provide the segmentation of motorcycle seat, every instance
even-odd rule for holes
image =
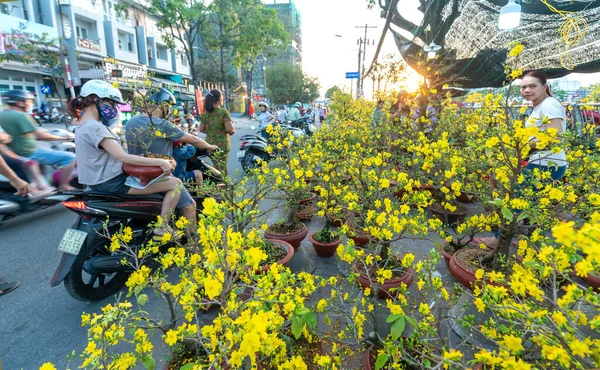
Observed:
[[[164,197],[162,194],[133,195],[127,195],[104,193],[100,192],[88,191],[70,191],[63,194],[83,197],[88,198],[97,198],[117,200],[158,200],[162,201]]]

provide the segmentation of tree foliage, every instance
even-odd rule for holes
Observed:
[[[382,59],[375,62],[370,76],[373,82],[374,90],[384,93],[391,89],[393,89],[395,85],[406,79],[405,72],[406,74],[406,65],[403,61],[399,59],[393,54],[387,54]]]
[[[336,92],[341,92],[342,90],[337,85],[328,89],[325,94],[325,98],[328,99],[333,99],[334,96]]]
[[[267,78],[267,85],[268,93],[274,103],[283,103],[299,101],[302,102],[310,102],[319,97],[319,92],[320,84],[317,78],[306,75],[299,66],[287,63],[280,63],[266,70]]]

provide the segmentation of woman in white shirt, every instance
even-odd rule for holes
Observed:
[[[566,116],[564,108],[558,100],[552,96],[550,89],[547,83],[547,78],[546,74],[540,71],[533,71],[528,73],[523,77],[521,87],[520,87],[523,98],[532,102],[534,108],[529,118],[525,124],[529,127],[534,126],[538,127],[542,132],[552,128],[557,130],[558,135],[564,134],[566,130]],[[558,180],[564,176],[567,166],[566,154],[564,150],[554,154],[551,149],[535,151],[530,157],[526,170],[533,170],[537,168],[541,171],[550,171],[552,180]],[[539,141],[537,138],[533,137],[530,143],[532,149],[536,150],[536,145]]]
[[[259,106],[261,110],[261,114],[258,117],[259,127],[261,131],[261,136],[268,139],[268,135],[266,131],[267,127],[273,122],[275,121],[275,117],[269,112],[268,111],[268,104],[264,101],[259,103]]]

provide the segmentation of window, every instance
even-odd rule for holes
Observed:
[[[22,77],[12,76],[12,80],[15,81],[23,81],[23,78]]]
[[[25,87],[26,90],[36,95],[37,94],[36,92],[36,88],[32,86],[29,86]]]
[[[34,78],[31,78],[25,77],[25,82],[35,83],[36,82]]]
[[[9,80],[9,75],[1,74],[0,75],[0,80]]]
[[[123,50],[122,41],[119,37],[118,42],[118,44],[119,50]]]
[[[183,66],[187,66],[188,64],[188,62],[186,54],[183,52],[181,52],[180,55],[181,59],[181,63]]]
[[[168,59],[168,52],[166,47],[161,45],[157,45],[156,48],[157,58],[162,60],[167,61]]]
[[[10,90],[10,86],[5,84],[0,84],[0,92],[4,92]]]
[[[88,31],[86,28],[78,26],[76,26],[76,33],[78,38],[87,39],[88,39]]]
[[[16,90],[24,90],[24,87],[20,85],[13,85],[13,89]]]
[[[128,40],[128,51],[130,52],[134,52],[134,42],[133,35],[129,34],[127,38]]]

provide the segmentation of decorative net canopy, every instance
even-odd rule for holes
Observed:
[[[467,87],[500,87],[506,79],[505,64],[515,68],[522,67],[525,72],[532,70],[543,70],[552,79],[574,72],[600,72],[600,0],[521,0],[521,23],[517,28],[510,30],[499,30],[498,23],[500,9],[507,4],[508,0],[420,0],[418,10],[408,8],[405,0],[379,0],[379,5],[387,15],[388,8],[392,13],[390,27],[401,54],[408,64],[423,75],[427,75],[425,68],[423,47],[433,42],[442,47],[436,65],[445,65],[444,72],[448,77],[448,82]],[[508,54],[516,41],[524,45],[524,52],[515,58]],[[415,22],[415,14],[422,15],[421,23]],[[566,44],[564,36],[570,36],[570,46]]]

